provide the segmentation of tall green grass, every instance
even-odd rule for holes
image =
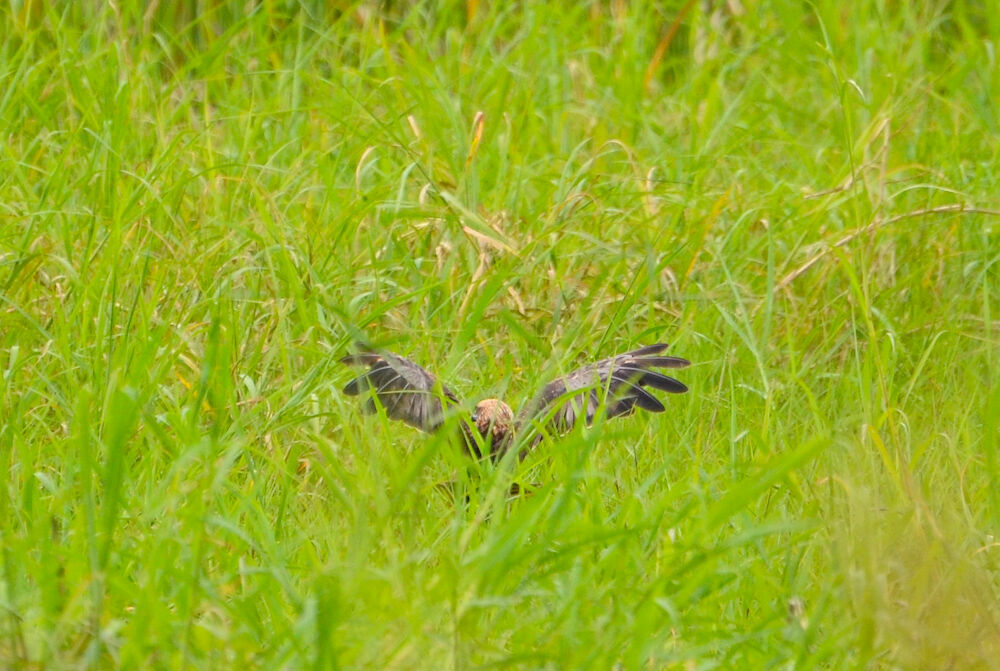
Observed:
[[[997,291],[1000,259],[998,15],[983,2],[570,3],[53,3],[19,0],[0,7],[0,544],[0,660],[6,668],[783,668],[964,669],[1000,667],[1000,497]],[[335,362],[360,337],[426,364],[469,400],[499,394],[519,404],[548,380],[592,359],[662,339],[696,364],[680,376],[692,387],[663,413],[607,422],[539,447],[522,464],[471,465],[444,436],[425,436],[360,409],[339,391],[351,374]],[[511,478],[541,483],[534,495],[507,500]],[[458,504],[435,486],[457,477]]]

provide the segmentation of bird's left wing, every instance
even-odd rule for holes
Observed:
[[[438,382],[435,376],[419,365],[401,356],[385,351],[379,351],[357,344],[358,352],[341,358],[340,362],[348,365],[367,366],[367,370],[360,376],[348,383],[343,390],[348,396],[355,396],[370,388],[373,393],[364,404],[365,413],[376,412],[375,396],[380,401],[390,419],[398,420],[427,432],[434,432],[443,425],[445,408],[459,403],[458,398],[448,387]]]
[[[544,421],[547,430],[555,435],[567,432],[582,419],[589,425],[597,414],[603,398],[606,415],[610,418],[632,414],[637,407],[652,412],[663,412],[665,408],[661,401],[645,388],[649,387],[670,393],[685,393],[689,388],[674,378],[658,372],[653,368],[685,368],[691,363],[683,358],[660,355],[669,345],[660,343],[611,357],[581,368],[546,385],[538,396],[526,406],[518,418],[522,427],[533,421]],[[540,434],[533,443],[541,439]]]

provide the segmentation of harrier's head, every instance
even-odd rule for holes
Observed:
[[[472,420],[478,431],[486,443],[490,444],[490,452],[494,454],[501,453],[507,448],[513,438],[514,428],[514,414],[511,408],[504,402],[498,399],[485,399],[477,404],[472,415]]]

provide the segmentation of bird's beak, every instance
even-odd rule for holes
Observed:
[[[478,424],[478,412],[474,411],[471,416],[472,422],[476,424]]]

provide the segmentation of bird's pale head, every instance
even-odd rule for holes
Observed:
[[[514,414],[511,408],[504,402],[498,399],[485,399],[477,404],[472,416],[473,422],[481,436],[492,446],[492,453],[504,449],[513,434]]]

